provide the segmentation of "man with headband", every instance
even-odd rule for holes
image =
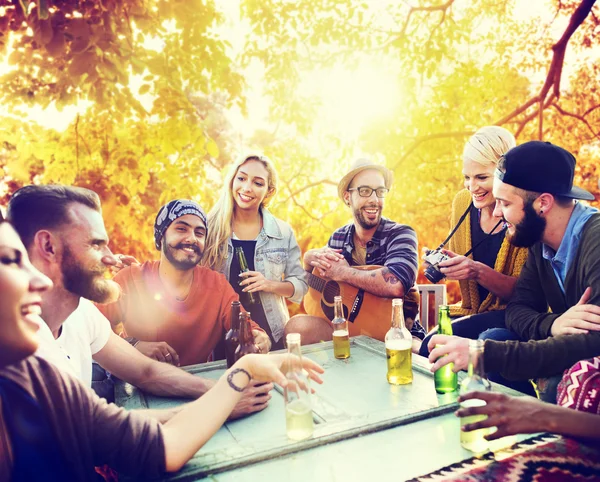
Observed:
[[[154,237],[156,249],[161,252],[160,261],[152,261],[124,268],[113,279],[121,285],[123,293],[118,302],[100,307],[115,328],[122,324],[122,332],[138,350],[159,360],[178,365],[188,365],[207,362],[211,354],[230,326],[230,309],[232,301],[238,301],[238,297],[223,275],[199,265],[203,252],[207,232],[205,212],[195,201],[181,199],[172,201],[160,209],[154,224]],[[255,343],[261,352],[266,353],[270,347],[269,337],[253,322],[252,327]]]

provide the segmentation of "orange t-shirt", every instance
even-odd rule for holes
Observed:
[[[238,296],[223,275],[207,268],[198,266],[194,268],[194,275],[189,294],[185,300],[180,301],[167,294],[158,273],[159,261],[151,261],[143,264],[131,266],[120,271],[114,279],[122,288],[121,298],[115,303],[97,306],[110,321],[113,327],[123,324],[124,336],[131,336],[144,341],[164,341],[176,350],[180,358],[181,366],[206,362],[219,341],[230,327],[230,312],[231,302],[239,300]],[[261,330],[253,321],[251,328]]]

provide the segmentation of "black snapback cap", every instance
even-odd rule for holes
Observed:
[[[530,141],[510,149],[505,155],[500,158],[495,176],[505,183],[524,190],[551,194],[575,199],[594,200],[595,198],[591,193],[581,188],[573,186],[573,182],[576,160],[574,156],[566,150],[549,142],[537,141]]]

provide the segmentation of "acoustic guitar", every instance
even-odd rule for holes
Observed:
[[[392,298],[379,297],[345,283],[324,279],[313,273],[307,273],[307,280],[309,287],[308,292],[304,299],[304,307],[309,315],[325,317],[331,321],[334,317],[334,296],[342,296],[344,315],[348,322],[350,336],[365,335],[383,341],[390,326],[392,307]],[[371,265],[373,266],[355,266],[354,268],[364,270],[371,270],[381,268],[381,266]]]

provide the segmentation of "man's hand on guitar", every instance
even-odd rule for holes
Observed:
[[[341,249],[332,249],[328,247],[323,247],[325,248],[314,249],[307,251],[304,256],[304,264],[306,269],[315,268],[325,270],[331,268],[331,264],[341,260],[345,261],[343,256],[341,254]]]
[[[343,273],[350,268],[348,262],[341,256],[331,259],[327,254],[323,254],[312,263],[313,267],[317,269],[319,276],[332,280],[341,281],[344,279]]]

